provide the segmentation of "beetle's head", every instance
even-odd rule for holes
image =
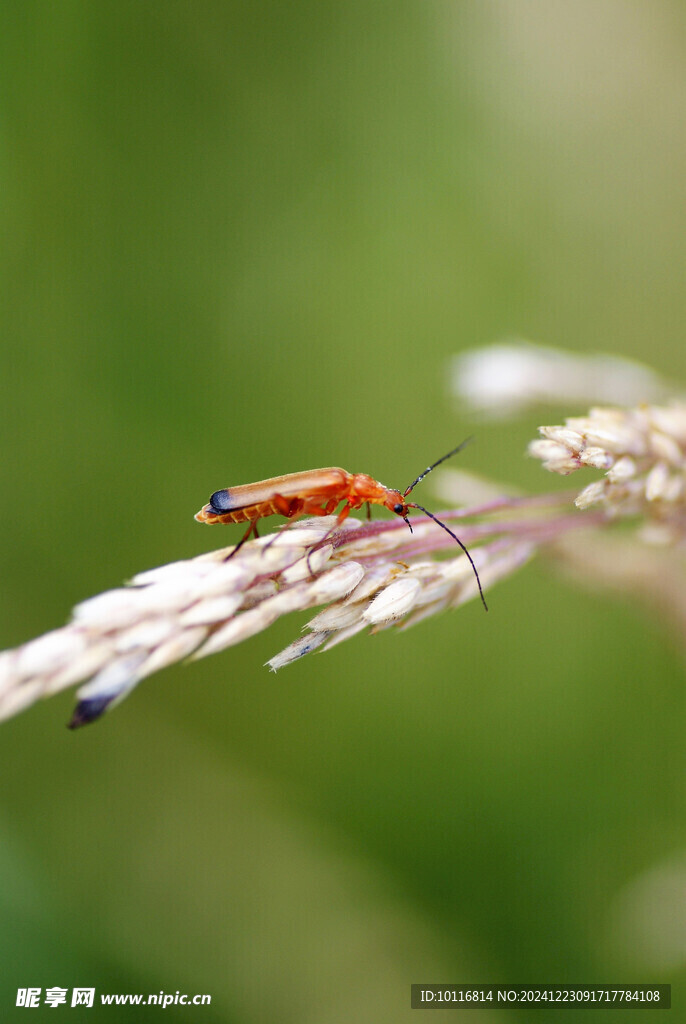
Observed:
[[[408,518],[408,506],[401,492],[396,490],[388,489],[385,497],[384,504],[386,508],[403,519],[412,530]]]

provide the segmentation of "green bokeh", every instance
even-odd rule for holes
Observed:
[[[402,487],[430,460],[476,431],[462,465],[532,491],[549,486],[544,473],[521,456],[539,420],[483,427],[448,399],[445,363],[456,351],[514,334],[580,351],[608,350],[647,361],[667,376],[684,379],[686,26],[679,3],[506,2],[267,2],[8,2],[0,18],[2,266],[0,421],[4,443],[0,641],[10,647],[64,622],[73,604],[151,566],[211,549],[220,538],[191,517],[215,488],[321,465],[342,465]],[[4,724],[0,808],[0,1017],[11,1019],[18,986],[96,986],[100,992],[211,992],[211,1009],[165,1011],[169,1020],[289,1023],[408,1020],[411,982],[686,981],[685,964],[652,958],[616,919],[624,891],[644,873],[685,863],[683,667],[674,640],[640,608],[580,592],[538,565],[490,593],[488,617],[475,604],[402,633],[359,638],[272,676],[262,664],[297,634],[302,621],[289,621],[225,654],[153,677],[100,725],[72,734],[64,729],[74,697],[63,694]],[[121,1010],[89,1010],[89,1020],[148,1020]],[[513,1011],[478,1019],[527,1020]]]

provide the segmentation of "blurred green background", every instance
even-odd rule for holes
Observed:
[[[240,533],[201,529],[192,516],[215,488],[322,465],[341,465],[403,487],[432,459],[476,431],[459,465],[534,491],[550,486],[546,474],[522,454],[541,417],[482,426],[448,400],[445,361],[458,350],[514,334],[579,351],[605,350],[646,360],[665,375],[684,378],[686,14],[680,3],[398,0],[393,3],[26,0],[5,4],[0,18],[2,266],[0,413],[4,451],[0,639],[7,648],[64,622],[73,604],[152,566],[227,544]],[[0,805],[0,1015],[12,1020],[18,986],[95,986],[99,992],[210,992],[210,1009],[167,1009],[167,1020],[317,1022],[408,1021],[411,982],[673,982],[676,1019],[686,1020],[678,987],[686,982],[683,666],[673,640],[637,606],[576,590],[536,564],[489,593],[489,616],[474,603],[402,634],[364,636],[272,675],[262,664],[300,632],[295,618],[226,653],[152,677],[99,725],[68,733],[73,694],[63,694],[3,724]],[[153,1011],[89,1010],[89,1019],[143,1020]],[[519,1021],[531,1016],[511,1011],[478,1018]]]

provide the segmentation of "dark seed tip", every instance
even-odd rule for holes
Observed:
[[[72,730],[89,724],[100,718],[112,701],[112,697],[103,697],[101,698],[80,701],[77,705],[70,720],[67,724],[67,727]]]

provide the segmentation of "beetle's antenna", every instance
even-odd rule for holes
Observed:
[[[466,440],[424,470],[403,493],[404,498],[434,469],[439,465],[460,451],[473,440],[473,437],[468,437]]]
[[[459,538],[442,522],[430,512],[420,505],[412,503],[408,503],[408,507],[416,508],[423,512],[446,531],[460,546],[467,557],[471,565],[477,581],[480,596],[485,610],[488,611],[488,607],[485,600],[478,572],[474,562],[468,550]]]

